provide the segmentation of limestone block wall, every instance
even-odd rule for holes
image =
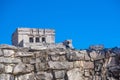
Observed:
[[[0,80],[120,80],[120,50],[119,48],[105,49],[93,50],[95,49],[77,50],[65,49],[61,48],[47,49],[42,50],[25,48],[20,48],[8,45],[0,45]]]

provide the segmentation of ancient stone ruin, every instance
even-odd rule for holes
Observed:
[[[30,28],[17,28],[16,30],[12,35],[12,45],[19,47],[25,47],[33,49],[33,48],[38,49],[43,49],[54,48],[58,48],[56,47],[60,48],[64,48],[66,47],[73,48],[72,44],[72,40],[66,40],[62,43],[55,43],[55,30],[51,29],[44,29]]]
[[[52,29],[43,29],[29,28],[17,28],[15,32],[13,33],[12,38],[12,44],[16,46],[23,47],[38,46],[42,46],[44,44],[50,44],[55,43],[55,31]]]
[[[73,49],[68,43],[70,43],[69,40],[62,43],[61,42],[62,47],[58,46],[54,44],[54,47],[51,48],[47,47],[43,49],[42,47],[38,48],[35,47],[36,45],[34,47],[36,48],[27,47],[23,47],[7,45],[0,45],[0,80],[120,80],[120,48],[117,47],[113,48],[104,48],[104,46],[100,45],[94,46],[94,45],[89,47],[88,49],[80,50]]]

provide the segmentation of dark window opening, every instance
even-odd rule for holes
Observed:
[[[36,42],[40,42],[39,37],[36,37]]]
[[[46,42],[45,38],[43,36],[42,41],[42,42]]]
[[[30,37],[29,40],[30,43],[33,43],[34,42],[33,37]]]

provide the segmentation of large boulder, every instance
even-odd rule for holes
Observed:
[[[74,63],[74,68],[83,68],[84,66],[84,61],[76,61],[72,62]]]
[[[75,68],[75,69],[70,70],[67,72],[68,80],[85,80],[83,78],[83,74],[84,74],[79,68]]]
[[[11,64],[16,64],[21,62],[21,59],[16,58],[4,57],[0,57],[0,63]]]
[[[79,51],[74,51],[70,52],[66,54],[66,58],[70,61],[75,61],[84,60],[84,53],[80,53]]]
[[[97,59],[95,58],[99,55],[98,54],[96,51],[92,50],[93,51],[89,52],[90,58],[94,60],[95,59]]]
[[[55,77],[57,79],[61,79],[65,77],[65,71],[61,70],[59,71],[54,71]]]
[[[47,62],[42,63],[40,62],[38,63],[36,63],[35,66],[37,72],[40,71],[44,71],[48,69],[48,67]]]
[[[73,68],[73,62],[65,62],[67,61],[62,62],[56,61],[57,62],[49,61],[48,64],[50,69],[59,69],[57,70],[64,69],[69,69]]]
[[[35,80],[53,80],[53,75],[51,73],[43,72],[39,72],[37,73],[35,78],[37,79]]]
[[[27,52],[18,51],[15,55],[17,57],[33,57],[35,55],[33,53]]]
[[[13,66],[12,65],[8,65],[6,66],[5,67],[5,73],[12,73],[13,71]]]
[[[82,54],[84,54],[84,60],[88,60],[86,61],[90,60],[90,57],[87,51],[88,50],[80,50],[79,52]]]
[[[16,65],[13,71],[14,76],[15,75],[20,74],[29,73],[33,71],[34,69],[34,67],[33,66],[29,64],[19,63],[20,64]]]
[[[86,61],[83,63],[83,68],[86,69],[94,69],[94,62]]]
[[[10,50],[4,49],[3,52],[5,57],[14,57],[15,52],[13,51],[15,50]]]

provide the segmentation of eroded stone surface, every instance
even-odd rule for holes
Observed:
[[[56,61],[58,62],[49,61],[48,64],[51,70],[52,69],[69,69],[73,68],[73,62],[60,62]]]
[[[83,74],[82,73],[84,72],[80,72],[82,71],[78,68],[77,68],[70,70],[67,72],[68,80],[85,80],[83,78]]]
[[[31,50],[28,48],[19,48],[11,46],[3,46],[3,49],[1,45],[0,50],[0,80],[119,80],[120,78],[120,50],[119,48],[105,49],[97,49],[79,50],[58,48],[58,47],[53,49],[35,50]]]
[[[3,49],[4,56],[8,57],[12,57],[13,55],[13,58],[15,53],[14,50],[9,50],[5,49],[4,51]]]
[[[8,73],[12,73],[13,71],[13,66],[9,65],[5,66],[5,72]]]
[[[33,73],[28,73],[28,74],[16,76],[15,79],[16,80],[34,80],[35,78],[33,77],[35,77]]]
[[[75,61],[84,60],[84,54],[76,51],[72,52],[70,52],[66,54],[67,59],[71,61],[74,61],[77,60]]]
[[[0,63],[11,64],[16,64],[20,62],[21,62],[21,60],[17,58],[13,58],[9,57],[5,58],[7,57],[0,57]]]
[[[33,67],[33,66],[29,64],[19,63],[20,64],[16,65],[13,71],[13,74],[16,75],[24,73],[28,73],[32,72],[34,68]]]
[[[38,72],[36,76],[36,79],[39,80],[53,80],[53,75],[51,73],[43,72]]]
[[[65,77],[65,71],[61,70],[62,71],[56,71],[54,72],[56,80],[57,79],[61,79]]]

